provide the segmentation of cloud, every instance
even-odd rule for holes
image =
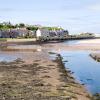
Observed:
[[[5,12],[14,11],[14,9],[10,8],[0,8],[0,11]]]
[[[95,5],[91,5],[87,7],[89,10],[100,11],[100,4],[93,4]]]

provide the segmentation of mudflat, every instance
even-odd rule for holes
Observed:
[[[0,62],[0,99],[3,100],[90,100],[91,95],[86,91],[83,85],[81,85],[75,81],[76,80],[72,77],[71,72],[69,69],[65,70],[65,68],[61,60],[61,59],[60,55],[56,54],[56,59],[52,60],[49,53],[45,51],[46,52],[25,52],[21,53],[20,51],[21,58],[17,58],[17,59],[11,62]],[[11,54],[19,53],[20,52],[5,52]]]

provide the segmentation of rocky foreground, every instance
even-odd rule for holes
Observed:
[[[91,100],[91,95],[85,90],[83,86],[77,83],[73,77],[72,78],[71,72],[68,68],[66,71],[64,65],[62,62],[60,55],[57,54],[56,56],[57,56],[55,60],[50,59],[49,54],[41,52],[43,53],[39,53],[41,54],[33,52],[35,53],[30,54],[30,60],[27,55],[27,60],[23,59],[16,59],[15,61],[11,62],[0,62],[0,100]],[[25,57],[26,52],[23,56],[25,59]]]

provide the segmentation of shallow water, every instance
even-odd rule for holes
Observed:
[[[90,91],[92,93],[100,93],[100,63],[95,61],[96,60],[94,60],[88,55],[92,52],[88,51],[63,51],[59,53],[62,55],[63,58],[63,61],[67,61],[66,60],[69,62],[64,62],[66,67],[67,68],[68,68],[73,72],[75,73],[73,75],[77,80],[78,81],[83,84],[85,84],[86,87],[88,91]]]
[[[80,40],[69,40],[62,42],[67,45],[73,45],[78,44]],[[83,39],[82,41],[84,41]]]
[[[11,62],[17,59],[19,57],[16,55],[12,55],[8,53],[6,53],[0,52],[0,62],[4,61],[9,62]]]

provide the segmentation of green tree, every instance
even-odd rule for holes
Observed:
[[[3,25],[1,23],[0,25],[0,30],[4,29],[3,28]]]
[[[32,26],[28,26],[27,29],[30,30],[37,30],[38,28],[39,27]]]
[[[19,28],[24,28],[25,26],[25,24],[24,23],[20,23],[19,26]]]

